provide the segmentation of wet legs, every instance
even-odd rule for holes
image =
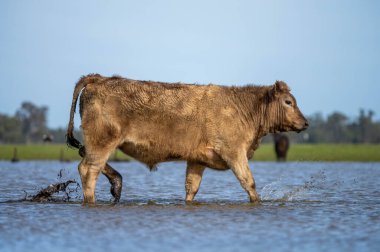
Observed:
[[[260,201],[260,199],[256,191],[256,186],[254,178],[249,167],[247,158],[245,157],[240,157],[242,158],[231,163],[231,168],[244,190],[248,193],[250,200],[250,202],[255,203],[256,203]]]
[[[112,195],[114,198],[114,203],[120,202],[119,201],[121,196],[122,186],[122,177],[119,172],[118,172],[114,169],[107,163],[106,163],[104,168],[102,171],[102,173],[106,176],[109,181],[111,185],[111,187],[110,191]]]
[[[194,163],[188,162],[187,166],[186,175],[186,180],[185,184],[186,192],[186,202],[191,202],[194,198],[198,191],[202,178],[202,177],[205,167],[196,163]]]

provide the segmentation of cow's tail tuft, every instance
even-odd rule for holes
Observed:
[[[76,108],[77,101],[80,93],[88,84],[96,82],[101,76],[98,74],[89,74],[91,75],[84,76],[77,82],[75,87],[74,90],[71,108],[70,113],[70,118],[67,131],[66,138],[66,142],[69,147],[73,147],[79,149],[79,154],[83,157],[85,153],[85,151],[84,147],[80,142],[80,141],[75,138],[73,133],[74,129],[74,116]]]

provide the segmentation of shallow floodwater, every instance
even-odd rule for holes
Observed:
[[[77,170],[77,162],[68,163],[50,162],[0,162],[0,251],[168,251],[172,250],[191,251],[380,251],[380,163],[287,163],[257,162],[249,164],[255,177],[259,193],[263,201],[261,205],[252,205],[248,203],[248,198],[231,171],[221,172],[206,169],[201,187],[194,204],[188,205],[184,203],[184,194],[185,162],[160,164],[157,172],[151,172],[141,164],[136,162],[124,163],[110,163],[123,175],[123,191],[121,201],[118,205],[112,205],[108,182],[103,175],[99,178],[96,194],[98,202],[97,207],[85,207],[81,205],[82,196],[81,188],[76,193],[73,185],[70,201],[65,201],[65,193],[55,195],[56,202],[38,203],[22,201],[26,194],[31,196],[50,184],[73,179],[79,181]]]

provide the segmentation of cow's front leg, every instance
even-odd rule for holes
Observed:
[[[256,186],[254,178],[249,167],[247,158],[245,157],[241,157],[240,159],[232,161],[230,166],[233,172],[239,181],[241,185],[245,190],[248,194],[251,202],[256,203],[260,201],[260,199],[256,191]]]
[[[202,178],[203,173],[205,169],[205,167],[199,164],[195,163],[187,162],[186,179],[185,185],[186,191],[186,202],[191,202],[194,198],[198,191]]]

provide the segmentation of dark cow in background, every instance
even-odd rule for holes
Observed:
[[[278,133],[274,133],[273,136],[275,150],[276,156],[278,162],[282,162],[286,161],[288,149],[289,149],[289,138],[284,134]]]
[[[270,86],[256,86],[230,87],[215,85],[198,85],[175,83],[171,84],[151,81],[141,81],[118,77],[106,77],[96,74],[82,77],[75,86],[73,97],[67,134],[67,143],[71,146],[76,147],[83,158],[78,168],[81,177],[85,203],[91,204],[95,203],[95,188],[97,179],[101,171],[111,181],[111,192],[118,201],[121,190],[121,175],[106,162],[110,155],[117,148],[126,154],[144,163],[152,169],[160,162],[175,160],[187,160],[186,183],[186,201],[192,201],[199,188],[205,167],[218,170],[231,169],[249,196],[251,202],[259,202],[255,182],[248,164],[259,144],[262,137],[269,133],[289,131],[302,131],[308,127],[307,121],[298,108],[296,101],[286,83],[279,81]],[[77,100],[81,91],[80,104],[84,145],[74,138],[73,131],[73,121]]]

